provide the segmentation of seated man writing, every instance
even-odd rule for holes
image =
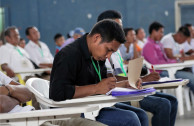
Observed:
[[[117,86],[122,87],[129,87],[128,81],[124,81],[121,83],[116,83],[116,78],[112,77],[107,78],[107,71],[105,66],[105,62],[106,58],[110,58],[112,53],[118,50],[120,44],[125,42],[125,37],[122,28],[119,24],[112,20],[102,20],[94,26],[89,34],[86,34],[68,46],[64,47],[56,56],[54,60],[51,76],[49,95],[50,98],[56,101],[62,101],[68,99],[84,97],[94,95],[101,94],[105,94],[112,89]],[[113,126],[127,126],[132,125],[139,126],[141,125],[140,121],[142,121],[138,117],[134,112],[118,108],[111,107],[107,107],[102,109],[99,114],[96,118],[96,120],[105,124]],[[145,120],[146,124],[148,124],[147,117]],[[141,86],[138,82],[139,89]]]

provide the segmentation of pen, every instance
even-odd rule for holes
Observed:
[[[114,65],[111,58],[110,57],[109,61],[111,65],[113,72],[112,71],[113,77],[117,78],[115,76],[115,70]]]
[[[155,70],[152,64],[151,66],[154,73],[155,71]]]
[[[115,77],[115,71],[114,64],[112,64],[113,73],[113,77]]]

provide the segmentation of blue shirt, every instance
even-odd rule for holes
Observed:
[[[127,60],[127,61],[133,58],[134,57],[134,53],[133,46],[135,45],[131,44],[130,43],[129,52],[125,52],[127,51],[127,49],[124,44],[120,44],[122,45],[119,47],[120,52],[122,56],[123,60]]]

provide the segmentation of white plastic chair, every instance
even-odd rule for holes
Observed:
[[[193,109],[194,107],[194,94],[190,89],[191,98],[192,104]]]
[[[52,101],[53,100],[49,99],[49,81],[41,79],[35,78],[31,78],[33,79],[29,79],[26,83],[26,85],[31,92],[34,93],[35,96],[40,105],[40,108],[43,109],[49,109],[49,107],[52,107]]]
[[[79,107],[81,108],[83,106],[98,106],[99,108],[100,109],[96,111],[91,113],[84,113],[84,114],[86,118],[95,120],[95,117],[98,116],[98,112],[101,111],[99,110],[105,107],[110,107],[114,105],[114,104],[118,102],[133,101],[138,101],[142,100],[145,96],[149,95],[153,94],[152,93],[139,96],[130,96],[116,97],[104,95],[100,95],[90,96],[82,98],[78,98],[69,100],[61,101],[58,102],[51,99],[49,99],[49,81],[38,78],[30,78],[26,83],[26,85],[30,91],[34,93],[37,100],[41,105],[41,108],[46,109],[50,107],[60,107],[58,108],[65,107]]]
[[[184,92],[186,104],[187,108],[187,111],[191,111],[191,106],[189,92],[190,94],[190,89],[188,87],[184,87]]]
[[[39,102],[41,110],[42,109],[50,109],[50,107],[74,107],[75,104],[76,104],[76,100],[75,102],[70,102],[68,105],[68,99],[66,104],[66,101],[57,102],[52,100],[53,99],[49,99],[49,81],[43,79],[35,78],[31,78],[27,80],[26,85],[31,92],[35,95],[37,102]],[[95,120],[95,116],[97,115],[94,116],[92,112],[87,112],[89,113],[84,113],[85,117],[89,119]],[[79,107],[81,109],[82,107],[86,107],[87,105],[84,106],[79,104],[75,106],[76,107]],[[99,111],[100,109],[100,108],[97,110],[93,110],[95,111]],[[90,108],[93,106],[88,106],[88,108]],[[94,105],[93,108],[94,106],[98,107],[100,106]],[[72,100],[70,101],[75,101],[73,100]]]
[[[192,67],[192,66],[194,63],[194,61],[192,60],[190,61],[186,61],[183,63],[179,63],[165,64],[157,65],[153,65],[155,70],[164,70],[168,71],[169,77],[169,78],[174,79],[175,79],[175,74],[177,71],[182,69],[186,67]],[[176,93],[177,99],[179,103],[178,109],[179,111],[179,115],[184,115],[183,97],[182,86],[178,86],[180,87],[176,88]],[[184,90],[184,94],[186,94],[185,96],[187,97],[185,98],[186,100],[187,107],[189,107],[190,102],[189,97],[186,96],[189,96],[189,94],[188,90]],[[152,64],[151,64],[147,61],[144,59],[144,64],[146,65],[148,69],[152,69]],[[188,108],[187,108],[187,110],[191,110]]]

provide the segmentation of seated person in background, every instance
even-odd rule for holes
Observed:
[[[33,110],[35,109],[31,106],[26,106],[22,107],[18,104],[23,103],[24,103],[32,99],[32,93],[24,86],[14,81],[10,78],[4,74],[0,71],[0,113],[11,113],[29,111]],[[41,125],[46,126],[53,124],[62,126],[71,124],[77,125],[81,123],[81,126],[106,126],[102,124],[101,123],[85,119],[79,118],[72,118],[74,119],[62,120],[55,120],[46,122],[43,124]]]
[[[67,39],[71,38],[73,35],[74,30],[70,30],[68,34],[67,32]]]
[[[161,38],[163,37],[164,27],[163,25],[157,22],[153,22],[149,27],[149,32],[150,36],[148,37],[147,42],[144,46],[142,54],[146,60],[152,64],[163,64],[174,63],[179,62],[175,59],[169,59],[166,54],[164,50],[163,46],[160,42]],[[181,70],[178,70],[175,75],[176,78],[189,79],[189,83],[187,85],[193,92],[194,94],[194,75],[190,72],[185,71]],[[165,77],[168,76],[168,72],[166,71],[157,71],[159,72],[161,77]]]
[[[194,27],[190,24],[185,24],[185,26],[189,29],[190,33],[190,36],[188,40],[187,41],[188,44],[184,44],[187,45],[189,46],[184,46],[184,50],[189,50],[189,51],[185,53],[188,55],[194,55]],[[193,64],[192,71],[194,74],[194,66]]]
[[[184,43],[186,43],[184,47],[184,50],[187,50],[185,51],[187,55],[192,55],[193,52],[194,54],[194,29],[192,25],[190,24],[185,24],[184,26],[188,28],[190,32],[190,37],[186,40],[188,41]]]
[[[64,48],[64,47],[73,42],[77,39],[84,35],[85,33],[84,29],[80,27],[78,27],[76,28],[75,29],[73,32],[74,33],[70,33],[73,34],[71,38],[67,39],[63,45],[62,45],[60,49]]]
[[[188,50],[183,50],[184,48],[184,44],[190,36],[190,33],[187,27],[183,26],[181,27],[180,27],[178,31],[175,34],[171,33],[168,34],[164,36],[161,40],[162,46],[163,44],[164,51],[166,54],[166,55],[169,59],[173,59],[179,61],[179,62],[187,60],[193,60],[194,58],[194,56],[186,56],[185,57],[184,52],[190,51]],[[187,42],[186,44],[188,44]]]
[[[20,40],[18,44],[20,47],[24,49],[26,44],[26,41],[22,38],[20,38]]]
[[[26,45],[25,49],[28,53],[30,55],[30,59],[34,62],[35,62],[37,66],[42,67],[50,67],[50,68],[52,67],[53,59],[54,59],[47,45],[39,40],[40,38],[40,33],[36,27],[32,26],[33,27],[28,27],[26,30],[26,35],[29,40],[28,44]]]
[[[29,59],[29,56],[27,52],[22,48],[18,46],[18,45],[20,38],[19,32],[17,28],[15,27],[8,27],[5,31],[5,38],[7,43],[4,45],[0,47],[0,63],[2,70],[6,72],[9,77],[15,77],[15,75],[14,71],[29,70],[34,70],[34,67],[32,63]],[[27,76],[31,76],[31,74],[21,74],[23,80]]]
[[[61,49],[61,45],[62,47],[65,43],[65,38],[62,34],[58,33],[54,36],[54,40],[56,45],[56,53],[55,51],[56,55]]]
[[[139,41],[137,43],[141,50],[142,50],[144,45],[146,42],[146,37],[145,39],[146,35],[146,34],[143,28],[139,28],[135,30],[137,39]]]
[[[10,78],[4,74],[0,71],[0,113],[5,113],[9,112],[10,113],[24,111],[30,111],[34,109],[32,106],[27,106],[23,107],[19,106],[20,103],[24,103],[31,100],[32,94],[26,87],[14,81]]]
[[[124,59],[124,63],[127,64],[128,64],[128,62],[129,60],[137,58],[141,55],[140,52],[138,52],[136,47],[137,43],[135,32],[133,29],[134,28],[124,28],[125,35],[126,41],[123,45],[122,43],[120,47],[119,48],[119,49],[121,53],[122,58]]]
[[[114,21],[110,20],[104,20],[99,22],[94,26],[89,34],[86,34],[79,39],[78,39],[73,43],[63,48],[55,57],[51,75],[50,87],[49,92],[49,97],[56,101],[63,101],[67,99],[77,98],[89,96],[99,94],[105,94],[116,86],[121,87],[128,87],[129,85],[128,81],[121,82],[116,84],[116,79],[112,77],[107,78],[107,73],[105,63],[106,58],[110,58],[111,54],[119,49],[120,43],[125,43],[125,38],[124,33],[120,25]],[[131,111],[113,107],[107,107],[100,110],[99,114],[96,118],[96,120],[103,123],[111,126],[115,125],[116,126],[127,126],[132,125],[137,126],[141,126],[140,121],[148,125],[148,120],[145,111],[142,116],[146,117],[145,120],[140,120],[135,113]],[[138,88],[140,88],[140,84],[141,83],[137,82]]]
[[[176,98],[170,95],[162,93],[156,92],[156,94],[149,96],[145,97],[144,99],[139,102],[141,108],[152,113],[153,114],[152,121],[152,125],[155,126],[161,126],[159,125],[166,126],[173,126],[175,122],[177,110],[177,106],[178,104]],[[119,54],[119,50],[116,51],[118,52],[114,52],[111,56],[112,62],[114,64],[117,81],[129,80],[128,79],[126,72],[123,67],[123,64],[121,55]],[[118,12],[113,10],[109,10],[100,14],[98,18],[98,21],[105,19],[111,19],[115,21],[121,25],[122,26],[121,14]],[[138,116],[142,116],[141,119],[143,116],[141,115],[141,111],[134,107],[130,106],[130,102],[126,102],[122,103],[118,103],[114,106],[122,109],[131,110],[135,112]],[[148,75],[144,76],[141,77],[141,78],[143,82],[152,81],[158,81],[160,77],[158,73],[157,72],[153,72]],[[108,59],[106,59],[107,75],[108,77],[112,77],[114,75],[110,74],[113,73],[111,64],[110,63]],[[164,105],[165,107],[165,108],[163,107]]]

